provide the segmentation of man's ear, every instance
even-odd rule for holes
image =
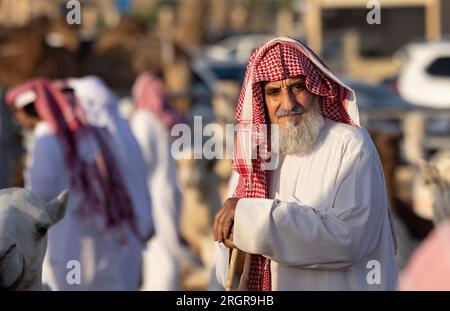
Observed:
[[[66,211],[66,206],[68,201],[69,195],[69,190],[66,189],[56,198],[52,200],[46,204],[46,209],[52,221],[53,225],[60,221],[64,216]]]

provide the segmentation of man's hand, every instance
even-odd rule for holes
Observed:
[[[237,203],[240,198],[230,198],[225,201],[223,206],[218,211],[215,216],[214,221],[213,232],[214,236],[214,240],[218,242],[224,242],[227,247],[232,248],[234,247],[233,242],[233,229],[235,213]]]

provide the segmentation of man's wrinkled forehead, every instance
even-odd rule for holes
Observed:
[[[284,86],[289,86],[293,84],[300,83],[304,83],[306,79],[304,75],[300,75],[294,77],[281,80],[271,81],[262,81],[262,85],[264,89],[271,88],[280,88]]]

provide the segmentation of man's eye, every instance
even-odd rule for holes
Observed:
[[[306,85],[302,83],[300,84],[296,84],[292,85],[292,89],[295,91],[301,91],[305,89],[306,87]]]
[[[266,91],[266,95],[274,95],[279,93],[279,91],[275,89],[270,89]]]

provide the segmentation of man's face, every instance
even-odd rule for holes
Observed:
[[[293,78],[278,81],[269,82],[264,85],[264,94],[271,124],[278,124],[281,129],[296,126],[300,123],[302,114],[309,111],[314,102],[314,95],[307,90],[304,76]]]
[[[310,93],[306,88],[304,77],[299,77],[266,83],[264,87],[264,95],[271,124],[277,124],[279,127],[279,151],[283,154],[295,154],[301,156],[310,152],[314,146],[319,135],[320,131],[324,124],[324,119],[321,113],[317,98],[314,94]]]
[[[62,93],[70,104],[74,104],[77,98],[76,98],[75,94],[74,89],[67,87],[61,90]]]
[[[33,117],[27,114],[23,108],[19,108],[14,111],[15,112],[15,116],[17,120],[25,129],[30,130],[34,129],[34,128],[39,121],[39,119],[35,117]]]

